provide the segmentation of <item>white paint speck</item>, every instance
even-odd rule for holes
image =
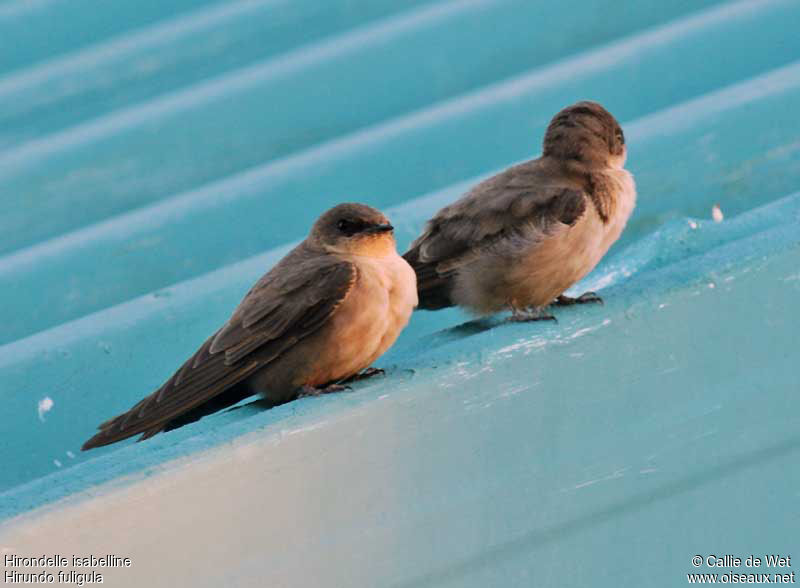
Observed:
[[[630,469],[629,467],[625,467],[615,471],[610,474],[600,478],[585,481],[578,484],[572,487],[573,490],[576,490],[590,486],[600,482],[603,482],[618,479],[623,477],[626,471]]]
[[[522,339],[515,343],[504,347],[494,352],[499,355],[509,354],[521,349],[526,351],[546,346],[549,341],[545,338],[540,337],[529,340]]]
[[[710,283],[708,283],[708,288],[712,289],[715,288],[715,284],[712,282]]]
[[[52,409],[54,404],[53,400],[48,396],[46,396],[38,402],[38,408],[37,406],[39,421],[45,422],[44,414]]]
[[[500,398],[505,398],[517,395],[521,392],[523,392],[528,388],[525,386],[518,386],[510,389],[500,394]],[[534,382],[533,385],[538,384],[538,382]]]
[[[281,433],[288,436],[290,435],[303,434],[320,428],[324,426],[328,421],[324,420],[317,423],[314,423],[306,426],[302,426],[292,430],[282,430]]]
[[[691,229],[697,229],[698,225],[694,220],[690,219],[688,221],[688,225],[689,225]]]
[[[75,458],[75,454],[71,451],[67,451],[66,454],[70,459],[74,459]]]
[[[54,459],[53,462],[56,466],[56,467],[60,468],[62,467],[62,463],[57,459]]]
[[[724,216],[719,205],[715,203],[712,208],[712,219],[718,223],[724,221]]]
[[[610,273],[600,276],[588,283],[586,290],[596,291],[604,289],[616,282],[619,275],[618,271],[611,271]]]

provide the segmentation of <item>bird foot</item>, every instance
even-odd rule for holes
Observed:
[[[326,386],[317,388],[317,387],[306,385],[302,386],[298,395],[298,398],[319,396],[324,394],[340,392],[351,389],[350,386],[339,384],[330,384]]]
[[[545,309],[534,308],[522,309],[512,308],[512,315],[509,320],[513,322],[526,322],[550,320],[556,322],[558,322],[555,316],[547,313]]]
[[[377,375],[385,375],[385,370],[378,368],[369,367],[361,372],[354,375],[342,381],[341,383],[347,383],[359,381],[367,379],[373,377]]]
[[[595,303],[604,304],[603,299],[593,292],[589,291],[577,297],[571,297],[563,295],[558,296],[555,302],[556,305],[565,306],[578,304]]]

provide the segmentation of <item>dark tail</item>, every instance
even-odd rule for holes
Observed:
[[[419,302],[417,309],[432,310],[437,310],[450,307],[454,305],[451,298],[452,282],[452,276],[441,276],[435,269],[435,263],[425,263],[420,261],[418,249],[414,248],[405,253],[403,257],[409,263],[416,273]]]
[[[82,446],[82,450],[103,446],[140,434],[142,441],[162,431],[174,429],[199,419],[206,415],[235,404],[252,393],[243,381],[260,366],[257,362],[244,362],[231,366],[225,364],[225,353],[211,354],[210,349],[216,335],[212,335],[158,390],[146,397],[126,412],[99,425],[99,431]]]
[[[228,389],[200,405],[170,420],[165,423],[142,432],[142,435],[138,441],[146,440],[158,433],[173,430],[197,421],[206,416],[230,407],[254,394],[246,385],[240,383]],[[100,432],[82,446],[82,450],[87,450],[93,448],[110,444],[119,441],[122,437],[113,437],[107,436]],[[139,433],[132,433],[131,436]]]
[[[173,430],[197,421],[204,417],[228,408],[253,395],[252,390],[244,383],[239,383],[221,393],[208,401],[173,419],[165,424],[163,430],[164,432]]]

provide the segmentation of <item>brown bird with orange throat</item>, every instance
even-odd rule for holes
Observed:
[[[141,433],[144,440],[163,430],[172,429],[258,393],[274,405],[305,395],[343,389],[339,382],[360,373],[389,348],[406,325],[418,299],[413,269],[397,254],[392,225],[381,212],[361,204],[341,204],[323,214],[313,226],[309,236],[254,285],[225,324],[157,390],[124,413],[100,425],[99,432],[82,446],[84,450],[116,442]]]
[[[403,256],[416,271],[420,308],[432,310],[458,305],[478,314],[488,314],[507,309],[512,310],[512,321],[552,319],[545,311],[549,303],[570,304],[602,301],[593,293],[589,292],[577,298],[566,297],[562,293],[590,272],[621,234],[635,206],[636,192],[633,177],[623,168],[627,153],[622,129],[614,117],[598,103],[584,101],[565,108],[552,119],[545,134],[542,157],[514,166],[478,184],[459,200],[439,211],[427,224],[423,233]]]

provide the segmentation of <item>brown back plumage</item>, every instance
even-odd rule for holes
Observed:
[[[615,159],[623,163],[625,155],[624,136],[615,118],[597,102],[582,101],[566,108],[553,117],[545,134],[542,157],[512,167],[480,183],[454,203],[440,210],[427,224],[423,233],[403,256],[416,271],[420,309],[436,310],[454,305],[451,294],[457,269],[493,247],[498,241],[503,240],[513,249],[513,240],[524,233],[527,240],[545,237],[557,224],[572,225],[584,214],[588,202],[593,205],[604,222],[613,214],[614,200],[602,175],[595,172],[606,169]]]
[[[456,270],[490,248],[498,241],[512,239],[523,234],[545,236],[555,227],[555,223],[573,225],[584,213],[586,205],[586,193],[580,187],[580,179],[569,178],[553,169],[550,162],[537,159],[514,166],[480,183],[459,200],[441,210],[428,222],[422,235],[412,243],[404,257],[416,271],[419,297],[419,309],[435,310],[452,306],[451,291]]]
[[[248,383],[251,376],[258,374],[258,392],[264,392],[275,401],[291,398],[293,390],[283,388],[303,384],[308,362],[294,360],[280,361],[291,352],[299,351],[297,344],[321,331],[354,287],[359,272],[348,256],[353,253],[389,250],[395,254],[393,227],[380,211],[359,203],[342,203],[323,213],[312,227],[307,239],[288,254],[250,290],[224,326],[207,340],[160,388],[123,414],[101,424],[98,433],[83,445],[84,450],[112,443],[141,433],[143,440],[165,429],[174,428],[232,404],[254,393]],[[263,390],[265,376],[275,389]]]
[[[322,253],[304,241],[291,252],[251,289],[225,325],[213,335],[157,390],[124,413],[99,425],[99,432],[83,445],[83,450],[109,444],[141,433],[144,440],[168,427],[172,421],[214,399],[277,359],[299,342],[319,330],[347,295],[356,278],[356,270],[352,265],[334,256]]]

